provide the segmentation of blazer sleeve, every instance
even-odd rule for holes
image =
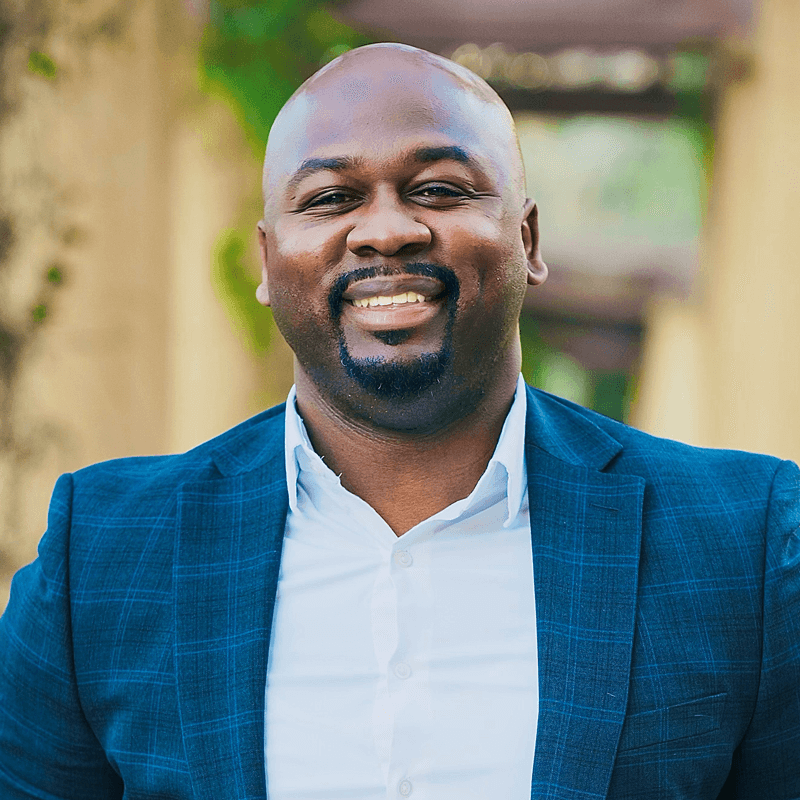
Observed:
[[[768,797],[772,800],[798,800],[800,796],[800,471],[793,462],[781,462],[773,480],[766,520],[766,543],[764,573],[761,675],[755,710],[745,736],[734,756],[730,778],[726,787],[736,799]]]
[[[70,608],[69,542],[71,530],[73,483],[71,475],[64,475],[57,481],[50,506],[47,531],[39,546],[39,556],[33,563],[19,571],[13,580],[9,605],[0,622],[0,796],[6,800],[33,798],[68,800],[111,800],[123,797],[122,781],[111,767],[82,710],[73,662]]]

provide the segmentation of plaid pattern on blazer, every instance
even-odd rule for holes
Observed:
[[[540,712],[531,796],[539,800],[739,798],[773,800],[800,798],[800,474],[795,464],[743,453],[702,450],[654,438],[548,395],[529,389],[526,443],[539,646]],[[283,455],[284,413],[277,406],[184,455],[120,460],[99,464],[58,479],[38,559],[15,576],[10,603],[0,623],[0,798],[26,798],[262,800],[266,797],[263,726],[268,645],[288,500]]]

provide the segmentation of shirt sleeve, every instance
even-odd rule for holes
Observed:
[[[122,781],[110,765],[82,710],[73,661],[69,584],[69,543],[71,528],[73,483],[71,475],[64,475],[57,481],[50,506],[47,532],[40,543],[38,558],[14,576],[9,604],[0,622],[0,796],[6,800],[37,798],[44,800],[111,800],[123,797]]]
[[[742,800],[746,798],[768,797],[772,800],[797,800],[800,796],[800,471],[793,462],[781,462],[773,480],[766,520],[766,543],[764,573],[762,667],[756,707],[746,734],[735,754],[730,778],[726,787],[732,790],[730,796]]]

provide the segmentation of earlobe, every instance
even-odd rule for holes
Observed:
[[[533,286],[537,286],[544,283],[548,276],[548,268],[546,264],[537,253],[535,258],[529,258],[527,264],[527,284]]]
[[[527,258],[527,285],[535,286],[542,285],[548,276],[548,267],[542,259],[539,247],[538,214],[538,208],[533,200],[527,199],[525,203],[525,214],[522,224],[522,236]]]
[[[543,261],[539,260],[535,263],[529,262],[528,268],[527,281],[528,285],[535,286],[541,285],[547,279],[548,273],[547,265]]]
[[[263,222],[259,222],[257,226],[257,231],[262,271],[262,279],[256,290],[256,297],[259,303],[267,307],[270,306],[270,299],[269,295],[267,266],[268,260],[267,243],[266,234],[263,226]]]
[[[264,306],[269,307],[270,303],[269,292],[265,276],[256,289],[256,297],[259,303]]]

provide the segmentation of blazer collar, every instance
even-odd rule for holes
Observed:
[[[210,457],[222,476],[229,477],[243,474],[278,461],[282,464],[284,445],[285,402],[249,419],[211,441],[209,453]]]
[[[588,418],[580,408],[558,397],[527,387],[526,447],[544,451],[566,463],[601,470],[621,451],[622,445]],[[227,477],[242,474],[265,465],[283,455],[285,404],[281,404],[251,418],[211,442],[210,456],[220,473]]]
[[[622,445],[590,419],[585,410],[559,397],[528,387],[526,431],[526,448],[542,451],[567,464],[598,470],[603,470],[622,449]]]
[[[247,420],[210,443],[210,456],[222,477],[182,485],[178,497],[177,543],[173,577],[176,640],[175,663],[182,734],[194,797],[211,800],[223,797],[233,800],[266,800],[264,753],[265,678],[288,500],[284,462],[284,406],[278,406]]]

